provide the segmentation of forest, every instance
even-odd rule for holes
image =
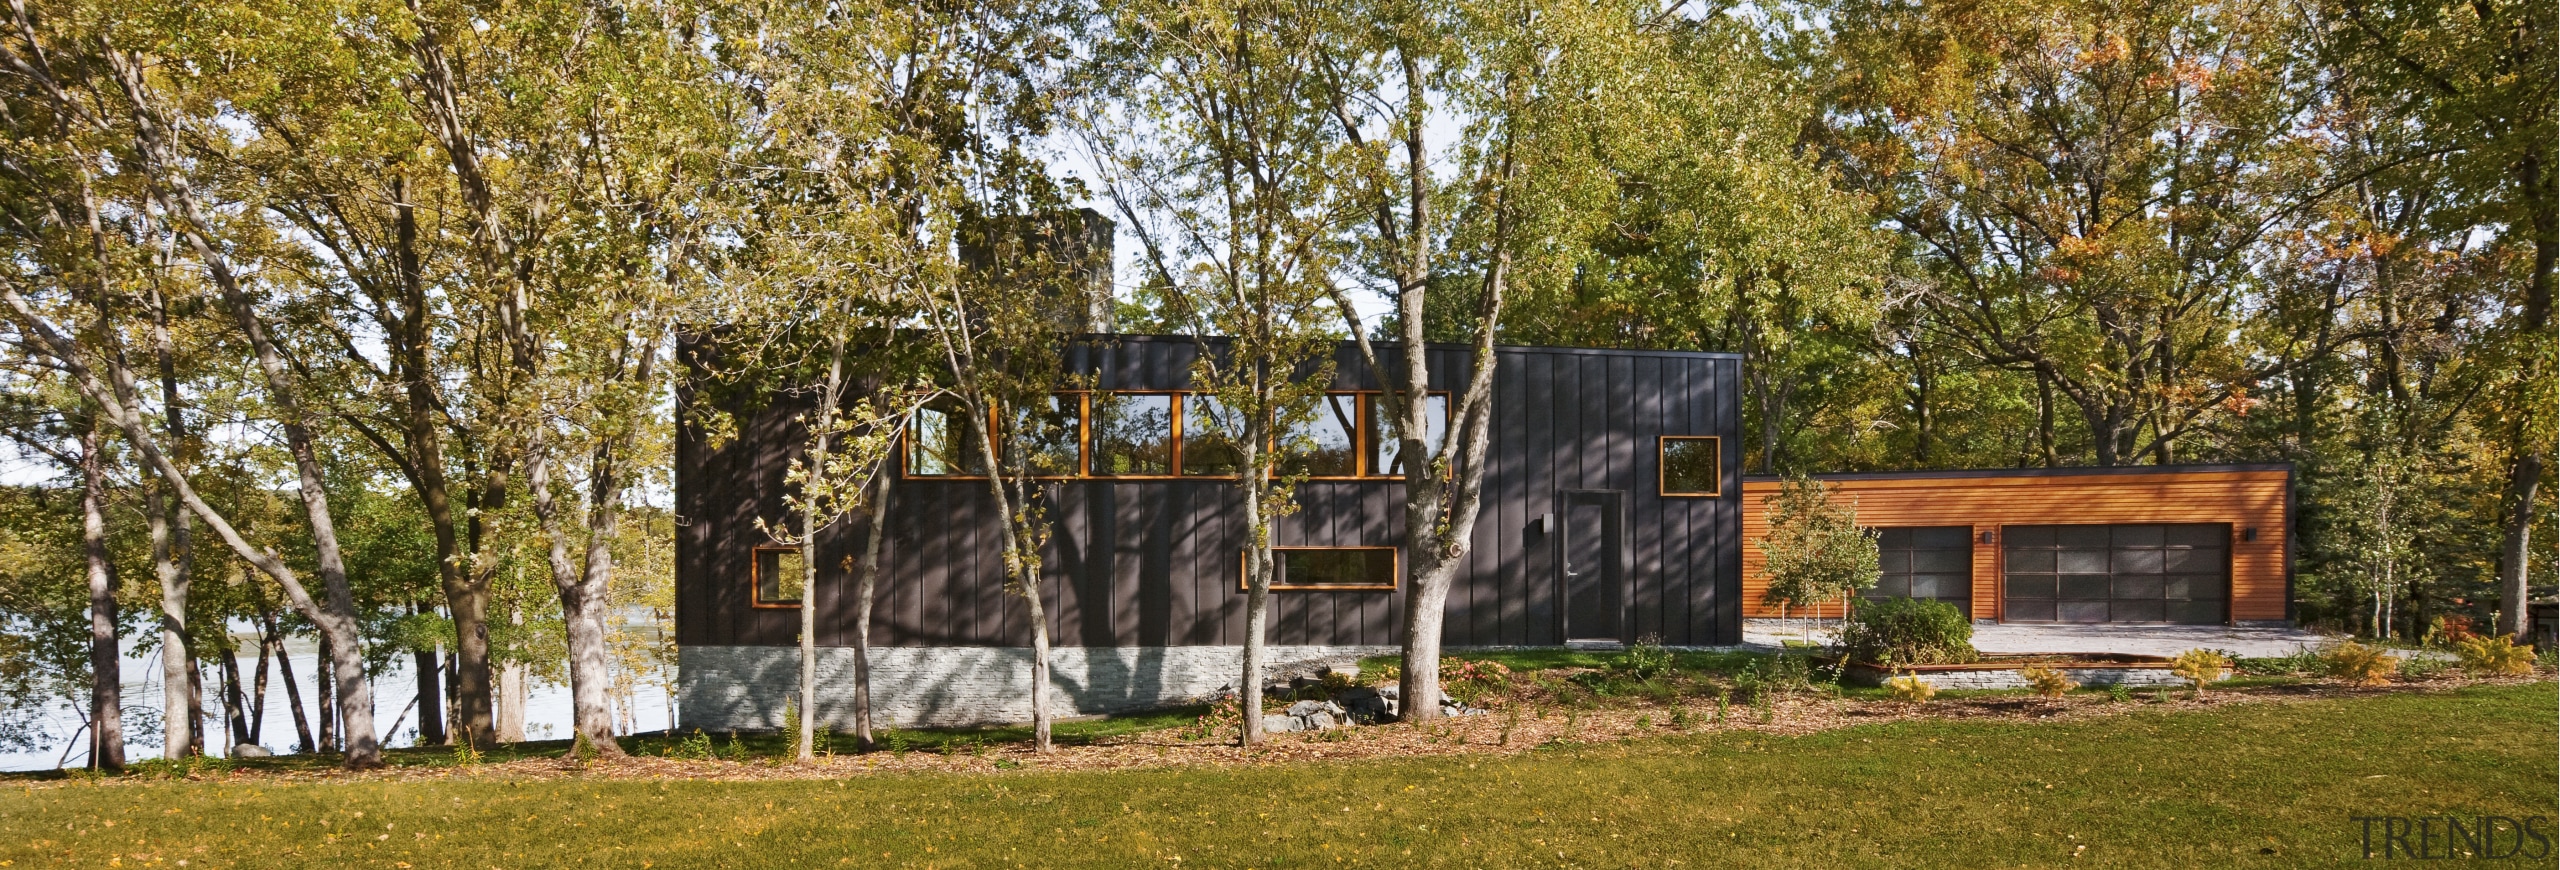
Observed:
[[[263,743],[374,766],[384,746],[522,742],[531,686],[566,688],[581,750],[665,726],[635,716],[639,690],[672,684],[673,419],[679,390],[808,390],[842,412],[815,416],[772,537],[791,545],[868,510],[890,510],[891,437],[927,417],[969,427],[1003,518],[1009,590],[1033,603],[1023,643],[1047,649],[1037,596],[1045,531],[1033,448],[1058,346],[1083,327],[1230,338],[1194,375],[1221,407],[1254,530],[1291,511],[1288,421],[1314,413],[1309,361],[1350,339],[1366,353],[1428,340],[1742,353],[1750,473],[2286,461],[2297,468],[2297,607],[2303,624],[2386,639],[2423,637],[2453,621],[2521,634],[2526,598],[2552,595],[2560,133],[2550,5],[2519,0],[1429,0],[984,0],[516,0],[9,0],[0,43],[0,746],[96,768]],[[1453,397],[1445,430],[1390,390],[1394,437],[1443,471],[1407,485],[1415,581],[1405,698],[1439,669],[1433,580],[1462,558],[1493,404],[1485,389]],[[1096,310],[1061,317],[1056,286],[1092,283],[1038,217],[1078,209],[1109,220],[1116,241]],[[375,681],[398,665],[416,694],[377,705]],[[1258,621],[1271,570],[1266,537],[1249,584]],[[293,735],[259,734],[270,704],[290,707]],[[1389,374],[1420,394],[1420,354]]]

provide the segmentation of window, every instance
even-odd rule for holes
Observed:
[[[984,453],[979,446],[980,428],[969,424],[965,406],[957,400],[946,397],[928,403],[916,412],[909,434],[906,467],[908,476],[927,477],[983,476]]]
[[[1720,496],[1721,471],[1720,438],[1713,436],[1661,436],[1658,441],[1660,494],[1667,496]]]
[[[805,564],[797,547],[756,547],[753,554],[753,606],[763,608],[796,608],[802,603],[806,581]]]
[[[1395,547],[1370,546],[1366,547],[1274,547],[1273,591],[1391,591],[1397,587],[1399,552]],[[1240,554],[1239,590],[1246,588],[1242,572],[1243,558]]]
[[[1244,461],[1236,439],[1244,432],[1245,422],[1242,414],[1226,407],[1209,395],[1193,394],[1184,397],[1181,455],[1182,474],[1200,476],[1233,476],[1239,473]]]
[[[1402,455],[1402,446],[1395,437],[1393,425],[1385,413],[1385,404],[1380,396],[1371,395],[1366,403],[1370,424],[1367,431],[1371,446],[1369,476],[1402,477],[1405,473],[1405,459]],[[1425,396],[1426,420],[1425,444],[1431,449],[1437,450],[1445,436],[1449,420],[1449,394],[1433,393]]]
[[[1905,597],[1952,602],[1960,611],[1970,613],[1971,580],[1973,539],[1971,526],[1945,526],[1941,527],[1891,527],[1876,529],[1879,558],[1879,580],[1862,596],[1869,599]]]
[[[1048,477],[1069,477],[1082,475],[1083,395],[1077,392],[1052,395],[1045,403],[1015,408],[1008,423],[1028,455],[1026,459],[1034,475]]]
[[[1090,403],[1090,474],[1097,476],[1160,476],[1172,473],[1174,446],[1174,396],[1163,394],[1092,393]]]
[[[1350,393],[1331,393],[1322,397],[1314,410],[1314,417],[1294,427],[1280,445],[1279,467],[1282,474],[1301,474],[1311,477],[1352,477],[1358,474],[1358,453],[1355,434],[1359,417],[1360,396]]]

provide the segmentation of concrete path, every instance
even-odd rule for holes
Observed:
[[[2195,648],[2219,649],[2254,658],[2290,655],[2303,649],[2317,649],[2331,637],[2299,628],[2160,625],[2002,625],[1976,625],[1973,645],[1983,653],[2113,653],[2170,656]],[[1746,620],[1744,630],[1747,645],[1776,647],[1807,636],[1806,620],[1761,620]],[[1812,629],[1810,638],[1817,643],[1830,643],[1833,634],[1829,628]]]

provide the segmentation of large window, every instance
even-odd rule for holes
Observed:
[[[1386,546],[1362,547],[1275,547],[1273,589],[1277,591],[1390,591],[1397,587],[1399,550]],[[1239,589],[1245,588],[1241,572]]]
[[[1368,416],[1371,422],[1366,431],[1370,442],[1370,465],[1367,471],[1368,476],[1403,477],[1407,470],[1407,458],[1394,434],[1394,427],[1379,396],[1367,396]],[[1427,449],[1437,450],[1444,438],[1449,420],[1449,394],[1433,393],[1425,396],[1426,433],[1424,439]],[[1431,456],[1427,453],[1415,466],[1426,466]]]
[[[1174,396],[1166,394],[1115,393],[1097,392],[1090,399],[1091,458],[1089,473],[1096,476],[1164,476],[1172,473],[1175,447]]]
[[[1312,418],[1294,427],[1280,446],[1280,471],[1285,474],[1301,474],[1311,477],[1353,477],[1359,474],[1359,453],[1355,435],[1360,417],[1361,395],[1349,393],[1335,393],[1324,395],[1317,404]]]
[[[1211,396],[1200,394],[1183,396],[1183,421],[1180,451],[1182,474],[1198,476],[1235,476],[1244,464],[1238,438],[1243,433],[1245,420],[1241,413],[1224,405]]]
[[[1660,494],[1667,496],[1716,496],[1720,494],[1721,470],[1720,438],[1713,436],[1662,436],[1658,441]]]
[[[798,607],[803,600],[806,581],[805,564],[799,549],[786,547],[756,547],[753,553],[752,566],[753,607],[778,608]]]
[[[1047,477],[1074,477],[1084,473],[1082,461],[1083,429],[1083,393],[1063,393],[1049,397],[1045,403],[1015,408],[1008,421],[1027,453],[1026,460],[1035,475]]]
[[[931,402],[916,412],[907,441],[907,472],[909,476],[930,477],[978,476],[984,473],[984,453],[979,446],[980,428],[969,424],[964,406],[956,400],[945,398]]]

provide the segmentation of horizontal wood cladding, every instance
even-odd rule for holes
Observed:
[[[1721,497],[1661,498],[1655,444],[1661,435],[1719,436],[1723,445],[1737,443],[1739,359],[1731,355],[1505,347],[1497,349],[1492,438],[1477,532],[1446,605],[1445,643],[1460,646],[1556,644],[1559,626],[1552,535],[1543,523],[1562,489],[1612,489],[1627,492],[1630,563],[1624,590],[1627,640],[1656,635],[1668,644],[1728,644],[1740,641],[1741,476],[1730,454],[1722,462]],[[1042,557],[1044,605],[1059,646],[1221,645],[1242,643],[1245,597],[1235,579],[1245,537],[1236,487],[1227,479],[1052,480],[1041,487],[1051,533]],[[753,518],[781,519],[784,471],[802,447],[794,418],[807,403],[784,391],[756,409],[739,409],[736,440],[714,446],[683,412],[678,415],[676,500],[679,506],[677,632],[681,645],[788,645],[796,642],[797,610],[751,607],[747,559],[761,539]],[[895,485],[871,637],[881,646],[1027,645],[1027,607],[1001,589],[998,521],[984,480],[905,480]],[[1311,480],[1298,487],[1298,511],[1276,522],[1276,543],[1283,546],[1374,546],[1403,544],[1402,482],[1392,479]],[[1395,590],[1299,590],[1272,597],[1269,641],[1276,644],[1397,644],[1410,582]],[[1103,390],[1186,390],[1198,343],[1184,338],[1114,337],[1071,345],[1065,368]],[[822,646],[850,646],[853,637],[852,564],[871,528],[859,518],[820,536],[820,580],[812,592]],[[1462,389],[1468,349],[1433,347],[1434,391]],[[1341,347],[1329,390],[1377,389],[1352,346]]]
[[[1981,543],[1980,535],[2013,525],[2188,523],[2227,523],[2232,527],[2230,618],[2238,622],[2287,619],[2291,471],[2278,466],[2097,470],[2085,474],[2042,471],[1837,476],[1823,478],[1837,497],[1855,504],[1860,525],[1871,527],[1968,525],[1973,530],[1972,586],[1974,619],[2001,619],[2001,546]],[[1767,586],[1757,541],[1768,533],[1765,501],[1780,490],[1780,481],[1756,478],[1743,483],[1743,603],[1750,617],[1779,616],[1778,609],[1761,604]],[[1818,607],[1820,616],[1837,617],[1838,605]],[[2242,540],[2245,530],[2255,528],[2255,540]]]

